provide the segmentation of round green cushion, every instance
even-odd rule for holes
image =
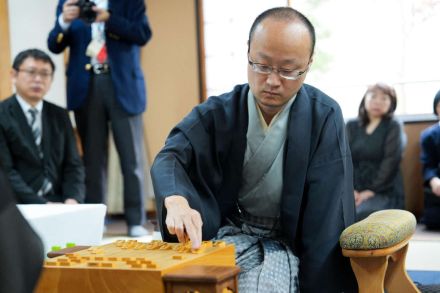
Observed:
[[[393,246],[408,238],[414,233],[416,226],[416,220],[413,214],[407,211],[401,210],[384,210],[373,213],[365,219],[346,228],[340,236],[340,245],[343,249],[360,250],[382,249]]]

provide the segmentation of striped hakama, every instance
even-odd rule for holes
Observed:
[[[287,244],[279,238],[273,237],[268,237],[271,231],[256,228],[246,224],[242,224],[242,229],[234,225],[222,227],[218,233],[216,239],[220,239],[235,245],[236,261],[241,270],[238,278],[239,292],[243,293],[272,292],[292,293],[299,292],[298,279],[298,274],[299,260],[293,253]]]

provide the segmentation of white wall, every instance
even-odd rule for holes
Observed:
[[[42,1],[36,0],[8,0],[9,17],[10,27],[11,58],[11,64],[14,57],[21,51],[30,48],[38,48],[48,53],[47,42],[47,37],[49,32],[52,28],[55,20],[55,11],[58,0],[46,0]],[[51,89],[45,99],[63,107],[66,106],[64,57],[63,54],[56,55],[49,53],[56,65],[56,70],[54,80]]]

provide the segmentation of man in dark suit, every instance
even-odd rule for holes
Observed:
[[[1,193],[0,200],[0,258],[1,262],[0,269],[0,292],[4,292],[25,293],[32,292],[38,280],[42,268],[44,256],[42,242],[26,221],[15,205],[16,202],[11,187],[5,174],[0,165],[0,189]]]
[[[0,159],[19,202],[23,204],[60,202],[68,204],[76,204],[83,201],[85,192],[83,166],[77,150],[76,142],[70,120],[66,110],[44,100],[43,99],[51,85],[55,68],[54,64],[47,54],[37,49],[29,49],[18,54],[14,60],[11,75],[17,93],[0,103]]]
[[[55,24],[48,37],[48,48],[56,54],[69,47],[69,60],[67,72],[67,104],[69,110],[74,110],[76,122],[83,146],[86,175],[86,203],[103,203],[106,193],[107,175],[108,139],[110,125],[120,160],[124,184],[124,207],[129,236],[142,236],[148,232],[141,226],[146,221],[143,201],[145,176],[144,171],[143,122],[142,115],[146,106],[146,95],[144,78],[140,65],[140,48],[147,43],[151,36],[151,32],[145,12],[146,8],[143,0],[120,1],[95,0],[96,6],[92,7],[91,19],[85,20],[83,13],[86,9],[79,7],[77,0],[60,0],[58,4]]]

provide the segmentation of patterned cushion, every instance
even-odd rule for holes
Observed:
[[[387,248],[395,245],[408,238],[414,233],[416,225],[416,220],[413,214],[407,211],[401,210],[384,210],[373,213],[365,219],[346,228],[340,236],[340,245],[343,249],[358,250],[366,250]]]

